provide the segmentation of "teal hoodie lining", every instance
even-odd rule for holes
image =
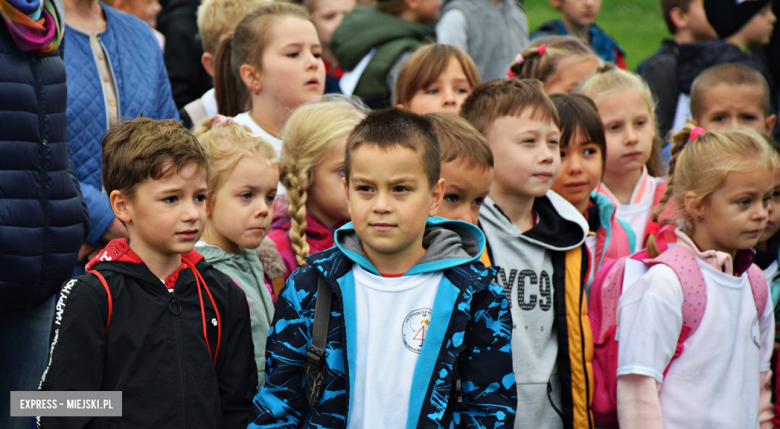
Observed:
[[[485,236],[476,226],[465,222],[448,220],[440,217],[429,217],[427,221],[423,241],[423,245],[427,250],[425,254],[405,275],[411,275],[442,270],[478,260],[485,246]],[[351,222],[336,230],[334,237],[335,245],[351,260],[373,274],[381,275],[368,258],[363,249],[361,241]]]

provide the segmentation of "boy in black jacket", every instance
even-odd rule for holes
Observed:
[[[62,287],[52,328],[49,362],[38,389],[48,391],[123,391],[122,417],[38,417],[38,427],[194,428],[246,428],[252,398],[258,386],[247,302],[243,291],[228,277],[208,264],[193,248],[203,231],[206,219],[205,204],[208,162],[204,151],[195,138],[176,121],[157,121],[141,118],[110,128],[103,140],[103,182],[114,213],[127,227],[130,240],[114,240],[87,265],[87,273],[70,280]]]

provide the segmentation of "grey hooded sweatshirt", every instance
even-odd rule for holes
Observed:
[[[493,266],[498,269],[497,279],[509,298],[513,323],[513,332],[511,342],[518,396],[518,408],[514,428],[540,428],[551,429],[564,427],[561,411],[561,383],[558,371],[558,339],[555,298],[563,295],[555,293],[555,265],[552,254],[566,251],[583,245],[588,229],[587,222],[574,206],[552,191],[548,191],[547,196],[535,199],[533,210],[538,220],[533,228],[523,233],[516,227],[491,198],[486,199],[480,213],[480,224],[486,236],[488,252]]]

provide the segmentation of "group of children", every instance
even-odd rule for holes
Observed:
[[[378,10],[345,2],[306,3],[310,11],[288,3],[252,4],[206,0],[200,10],[206,67],[215,78],[215,90],[186,108],[193,133],[175,121],[131,120],[112,127],[102,140],[102,180],[114,214],[127,227],[129,238],[111,241],[86,267],[87,272],[63,285],[53,323],[49,361],[39,390],[123,391],[123,418],[38,417],[39,427],[150,427],[162,424],[186,427],[500,427],[535,428],[652,427],[766,427],[773,418],[770,383],[779,277],[780,175],[769,86],[760,72],[739,63],[708,68],[693,81],[690,97],[691,120],[674,138],[665,163],[652,91],[642,77],[611,65],[576,36],[540,37],[504,63],[503,78],[481,82],[485,67],[456,45],[421,44],[440,5],[435,1],[380,1]],[[419,35],[360,53],[351,43],[366,45],[388,18],[416,21],[396,30]],[[341,88],[349,84],[371,106],[392,98],[394,107],[373,111],[355,97],[322,95],[342,66]],[[361,13],[366,40],[351,40],[346,27],[322,28],[334,13],[347,23]],[[446,26],[472,19],[464,2],[454,1]],[[244,15],[235,27],[215,23],[213,9],[227,16]],[[488,42],[468,25],[469,47]],[[584,23],[599,10],[593,1],[580,14]],[[353,63],[362,63],[362,77],[349,74]],[[514,2],[496,2],[490,7],[517,8]]]

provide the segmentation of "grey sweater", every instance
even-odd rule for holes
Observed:
[[[443,7],[441,19],[436,27],[438,43],[455,45],[467,52],[475,62],[482,81],[504,78],[514,57],[529,44],[528,27],[527,19],[524,12],[514,0],[501,0],[497,5],[489,0],[452,0]]]

